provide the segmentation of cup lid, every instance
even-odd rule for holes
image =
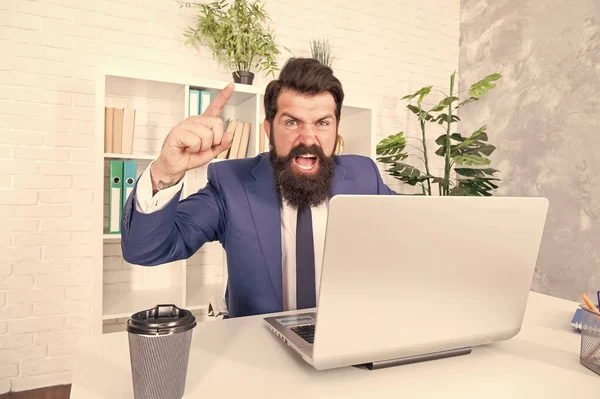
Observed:
[[[197,323],[192,313],[186,309],[182,309],[172,304],[160,304],[150,309],[144,310],[133,314],[127,323],[127,331],[131,333],[146,335],[162,335],[186,331],[195,327]]]

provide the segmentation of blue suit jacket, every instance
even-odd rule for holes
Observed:
[[[230,317],[283,311],[282,290],[282,262],[280,208],[280,200],[274,187],[274,180],[268,153],[263,153],[254,158],[224,161],[208,164],[208,183],[206,187],[180,201],[180,192],[162,209],[148,214],[139,213],[135,206],[135,189],[125,205],[122,221],[122,247],[124,259],[133,264],[151,266],[191,257],[205,242],[219,241],[227,252],[228,283],[226,298]],[[336,168],[331,194],[395,194],[383,182],[375,164],[370,158],[354,155],[342,155],[335,158]]]

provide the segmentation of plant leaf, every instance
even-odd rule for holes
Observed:
[[[428,175],[423,174],[420,170],[410,165],[402,163],[396,163],[390,168],[386,171],[393,177],[399,180],[412,186],[414,186],[417,184],[429,179],[434,178],[434,176]]]
[[[465,154],[463,155],[459,155],[452,157],[457,165],[490,165],[490,160],[477,155],[471,154]]]
[[[485,94],[497,85],[493,82],[500,79],[502,77],[499,73],[495,73],[485,77],[485,78],[477,82],[472,85],[469,92],[470,96],[474,98],[474,99],[478,99]]]
[[[436,122],[441,125],[444,123],[448,123],[448,114],[444,113],[440,114],[432,121]],[[460,118],[456,115],[453,114],[451,119],[452,121],[452,123],[459,121],[460,121]]]
[[[498,170],[491,168],[455,168],[454,170],[458,175],[466,177],[478,177],[493,176],[494,173],[498,172]]]
[[[501,180],[496,178],[474,177],[476,178],[460,179],[458,182],[457,186],[450,190],[448,195],[455,196],[490,196],[493,194],[490,192],[498,188],[498,185],[491,182]]]
[[[421,109],[420,111],[418,107],[411,104],[407,104],[409,105],[405,106],[421,119],[423,119],[427,121],[431,121],[434,117],[427,112]]]
[[[411,94],[407,95],[401,98],[404,100],[405,99],[412,99],[418,96],[419,98],[417,101],[418,104],[420,104],[426,96],[430,93],[433,86],[426,86]]]
[[[406,139],[403,132],[401,132],[391,135],[382,140],[377,144],[376,149],[376,155],[392,155],[396,156],[401,155],[409,155],[403,153],[406,147]]]
[[[453,102],[459,100],[459,98],[454,96],[450,97],[447,97],[441,100],[439,104],[435,106],[427,112],[438,112],[443,110],[447,107]]]

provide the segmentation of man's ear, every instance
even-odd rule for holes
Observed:
[[[263,126],[265,130],[267,138],[270,140],[270,123],[265,119],[264,118],[263,125]]]

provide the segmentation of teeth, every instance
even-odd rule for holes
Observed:
[[[315,156],[310,154],[303,154],[305,155],[300,155],[300,157],[305,158],[315,158]]]
[[[304,165],[297,164],[301,169],[306,170],[310,170],[314,167],[314,163],[313,165],[302,166]]]

